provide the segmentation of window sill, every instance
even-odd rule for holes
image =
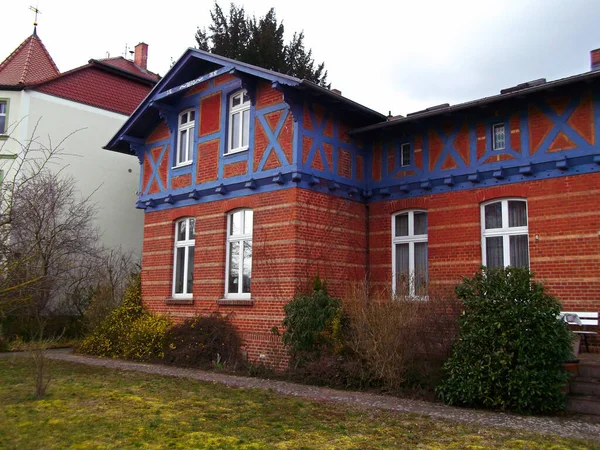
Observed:
[[[165,304],[168,305],[190,305],[194,304],[194,299],[192,298],[169,298],[165,299]]]
[[[223,155],[224,156],[226,157],[227,156],[233,155],[247,151],[248,151],[249,147],[247,146],[239,149],[231,150]]]
[[[243,299],[237,298],[239,299],[227,298],[217,299],[217,303],[218,305],[227,306],[253,306],[254,303],[254,299],[250,298]]]
[[[171,168],[173,170],[182,168],[190,166],[193,164],[193,161],[190,161],[176,165]]]

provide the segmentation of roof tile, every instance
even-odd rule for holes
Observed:
[[[32,84],[55,76],[60,73],[56,65],[39,37],[34,33],[22,42],[0,65],[0,85],[11,86]]]

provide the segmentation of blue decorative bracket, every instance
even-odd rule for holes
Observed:
[[[255,180],[253,179],[251,179],[245,183],[245,188],[252,190],[255,190],[257,186]]]

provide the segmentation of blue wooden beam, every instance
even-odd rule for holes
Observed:
[[[201,83],[217,77],[226,73],[228,73],[234,68],[231,66],[226,66],[214,71],[178,86],[167,90],[156,95],[155,95],[153,100],[156,101],[163,99],[190,88]]]

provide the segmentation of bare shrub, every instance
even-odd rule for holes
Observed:
[[[443,290],[429,287],[427,297],[398,296],[389,291],[372,293],[367,281],[353,285],[350,294],[342,302],[342,308],[347,321],[345,341],[350,350],[366,364],[374,377],[388,390],[395,391],[407,384],[430,388],[429,383],[438,378],[440,368],[449,354],[456,331],[460,305],[456,298]]]

